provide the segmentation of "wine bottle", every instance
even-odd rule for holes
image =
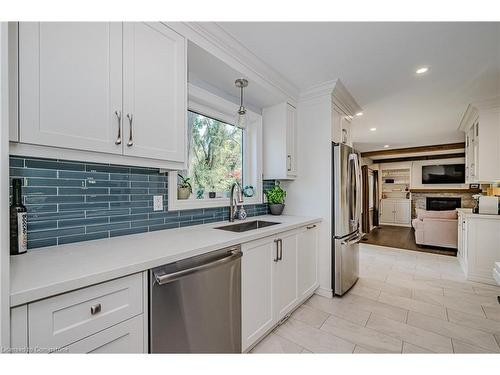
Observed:
[[[21,190],[22,184],[22,180],[18,178],[12,179],[13,191],[12,202],[10,208],[10,255],[17,255],[27,252],[27,212],[26,208],[22,203],[22,194]]]

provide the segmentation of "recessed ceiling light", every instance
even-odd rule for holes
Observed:
[[[369,129],[371,130],[369,131],[374,131],[378,130],[374,127]]]
[[[359,112],[355,114],[357,115],[355,116],[361,117],[359,116],[363,116],[363,112]]]
[[[387,145],[384,145],[384,148],[389,148],[391,146]]]
[[[429,69],[428,67],[421,67],[416,70],[416,74],[422,74],[426,73]]]

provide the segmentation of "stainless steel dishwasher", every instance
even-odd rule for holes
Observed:
[[[151,269],[149,274],[149,353],[241,353],[241,246],[234,246]]]

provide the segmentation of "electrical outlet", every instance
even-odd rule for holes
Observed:
[[[163,196],[161,195],[155,195],[153,198],[153,211],[159,211],[163,210]]]

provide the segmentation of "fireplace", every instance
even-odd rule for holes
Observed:
[[[438,211],[449,210],[453,210],[457,208],[461,208],[461,198],[441,197],[426,197],[426,210]]]

